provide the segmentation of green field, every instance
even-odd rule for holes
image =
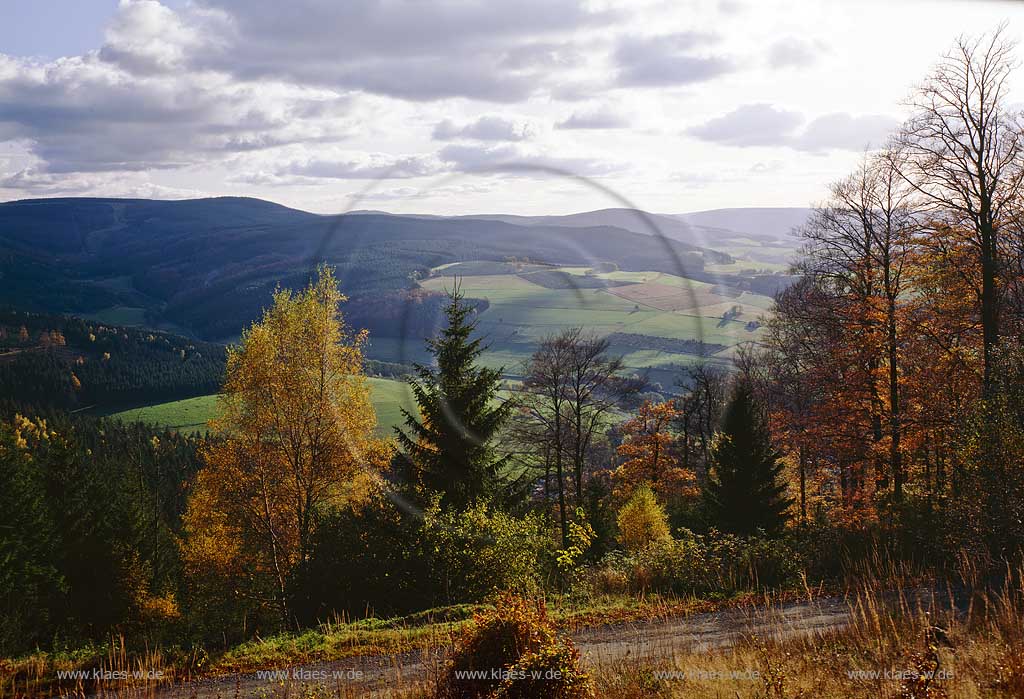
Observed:
[[[623,333],[676,340],[696,340],[725,347],[709,359],[728,363],[737,345],[758,339],[761,331],[748,324],[760,320],[772,305],[771,298],[737,289],[729,289],[660,272],[616,272],[596,273],[581,267],[562,267],[557,270],[578,277],[581,281],[596,278],[617,284],[609,288],[548,288],[529,280],[529,269],[523,274],[477,274],[462,276],[461,289],[468,297],[488,300],[489,306],[480,316],[479,329],[487,335],[490,347],[483,362],[493,367],[502,366],[509,375],[515,376],[543,337],[576,325],[602,336]],[[634,341],[627,345],[612,345],[612,351],[623,355],[629,369],[649,372],[651,379],[670,389],[682,367],[703,360],[698,354],[660,350],[652,340],[650,347]],[[371,341],[375,357],[395,361],[420,358],[420,343],[380,339]],[[451,286],[453,274],[459,274],[456,263],[420,283],[426,290],[443,291]],[[741,315],[723,322],[722,315],[739,305]]]
[[[207,422],[217,413],[217,395],[213,394],[157,404],[114,413],[112,417],[130,422],[136,421],[154,424],[185,432],[205,431]],[[393,426],[402,422],[401,408],[415,405],[410,391],[405,383],[400,381],[380,378],[369,378],[373,404],[378,418],[378,432],[391,435]]]
[[[428,290],[445,291],[463,265],[470,274],[461,277],[461,290],[470,298],[487,299],[489,306],[479,317],[479,329],[490,345],[481,362],[490,367],[503,368],[507,377],[515,379],[543,337],[577,326],[602,336],[620,333],[613,341],[610,351],[623,356],[627,367],[634,372],[644,372],[666,392],[673,392],[683,367],[702,361],[730,363],[738,345],[758,339],[762,331],[749,324],[762,318],[772,306],[771,298],[737,289],[730,289],[659,272],[595,272],[583,267],[563,267],[557,269],[593,284],[594,277],[616,285],[608,288],[580,288],[569,284],[569,288],[549,288],[528,279],[537,266],[513,267],[505,263],[454,263],[435,270],[435,275],[420,282]],[[149,422],[187,431],[203,430],[217,409],[215,394],[127,410],[114,414],[122,419]],[[391,434],[391,427],[401,422],[400,407],[412,405],[412,394],[403,382],[371,377],[370,384],[381,433]],[[367,350],[374,359],[396,362],[429,362],[422,338],[402,339],[371,336]],[[653,338],[702,341],[722,348],[706,359],[687,347],[665,349],[665,342]],[[737,306],[742,309],[738,317],[724,321],[722,315]],[[524,273],[481,274],[499,268],[519,269]]]

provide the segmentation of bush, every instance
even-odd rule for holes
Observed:
[[[426,511],[422,532],[422,548],[430,561],[431,576],[441,582],[446,603],[478,601],[496,592],[512,591],[522,594],[533,594],[540,591],[552,572],[555,559],[555,544],[542,517],[531,514],[520,518],[481,504],[460,512],[442,512],[436,503]]]
[[[521,518],[480,505],[465,511],[442,511],[436,501],[427,504],[422,518],[406,508],[400,507],[379,491],[357,509],[347,507],[325,514],[316,527],[311,559],[297,569],[291,584],[292,605],[302,623],[310,624],[341,612],[355,618],[369,612],[388,616],[462,602],[479,602],[495,592],[510,591],[531,594],[539,591],[546,580],[552,576],[555,564],[555,543],[541,517],[532,514]]]
[[[683,528],[676,538],[662,539],[641,550],[630,553],[614,552],[606,556],[591,572],[589,579],[596,592],[612,593],[621,591],[623,587],[640,592],[649,590],[682,594],[726,594],[742,590],[781,586],[795,581],[800,573],[800,556],[785,542],[758,536],[744,538],[712,531],[708,536],[699,536]]]
[[[647,485],[640,485],[618,513],[617,521],[620,533],[619,540],[628,551],[640,551],[655,542],[668,539],[670,532],[666,512],[658,502],[651,488]]]
[[[462,634],[439,682],[437,699],[548,699],[576,699],[593,696],[591,678],[580,666],[579,654],[570,639],[559,637],[548,617],[544,604],[505,594],[499,599],[495,609],[476,615],[473,622]],[[476,677],[466,677],[473,672]]]

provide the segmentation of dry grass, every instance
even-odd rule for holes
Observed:
[[[861,697],[903,699],[947,698],[1024,698],[1024,569],[1006,575],[1006,583],[994,590],[979,586],[968,568],[958,583],[941,592],[934,582],[922,587],[920,578],[901,577],[907,572],[893,567],[886,578],[874,576],[848,592],[849,622],[844,626],[796,636],[787,620],[785,599],[762,598],[766,604],[746,616],[752,622],[731,647],[689,648],[674,643],[606,661],[591,656],[587,666],[601,699],[848,699]],[[377,674],[358,682],[265,682],[256,686],[226,678],[211,691],[177,690],[174,697],[363,697],[427,698],[443,666],[438,652],[423,649],[382,659]],[[168,659],[156,653],[133,659],[114,643],[104,660],[107,669],[168,667]],[[157,683],[112,683],[102,687],[107,693],[121,691],[120,696],[157,696]],[[33,694],[31,668],[22,668],[20,686],[6,685],[0,694]],[[560,626],[567,630],[576,626],[571,611]],[[85,688],[67,687],[60,693],[70,697]],[[670,616],[670,605],[661,602],[653,606]],[[37,681],[54,667],[37,668]],[[748,635],[754,627],[760,636]]]
[[[1001,590],[960,596],[904,593],[885,595],[869,584],[849,599],[851,622],[843,628],[811,636],[787,637],[782,620],[763,638],[747,637],[731,648],[700,651],[670,651],[657,660],[598,663],[592,668],[600,698],[621,699],[648,697],[699,699],[850,699],[859,697],[906,699],[996,697],[1024,697],[1024,590],[1019,571]]]

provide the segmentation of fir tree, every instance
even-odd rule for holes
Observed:
[[[774,448],[762,413],[747,382],[740,382],[735,388],[724,417],[722,430],[712,452],[712,457],[704,492],[707,510],[712,524],[722,530],[738,534],[752,534],[760,529],[769,534],[777,534],[785,525],[792,500],[786,497],[786,488],[782,475],[783,465],[780,452]]]
[[[500,403],[496,400],[502,371],[478,366],[477,362],[486,348],[481,338],[473,336],[476,326],[474,306],[466,303],[457,282],[449,295],[445,313],[447,324],[439,337],[427,341],[427,348],[435,359],[435,368],[416,364],[416,376],[409,381],[418,405],[420,416],[403,409],[405,429],[394,428],[412,476],[421,485],[442,495],[442,505],[463,508],[483,499],[493,499],[500,494],[502,487],[501,473],[508,457],[499,455],[493,445],[495,437],[511,415],[512,406],[509,402]]]

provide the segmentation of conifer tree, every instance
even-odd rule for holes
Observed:
[[[442,505],[461,508],[498,495],[502,484],[501,474],[508,457],[499,455],[493,444],[496,436],[511,415],[512,403],[496,401],[502,371],[478,366],[478,360],[486,348],[481,337],[473,337],[476,326],[474,307],[465,302],[457,282],[449,294],[449,301],[445,309],[446,325],[440,336],[427,341],[427,347],[435,360],[435,366],[416,365],[416,376],[409,379],[419,410],[419,416],[403,409],[405,429],[394,428],[413,478],[421,485],[441,494]]]
[[[785,525],[792,500],[786,497],[786,486],[782,475],[783,465],[780,452],[773,446],[764,417],[746,381],[737,384],[725,413],[722,430],[712,451],[712,457],[704,493],[707,510],[713,525],[724,531],[740,534],[752,534],[760,529],[769,534],[777,534]]]

